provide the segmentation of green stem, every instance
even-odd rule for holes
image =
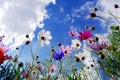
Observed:
[[[62,61],[60,59],[60,74],[62,74],[63,80],[65,79],[65,77],[62,66]]]

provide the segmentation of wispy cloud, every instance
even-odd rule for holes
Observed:
[[[72,17],[76,17],[80,18],[81,17],[85,19],[86,19],[86,18],[88,14],[88,12],[90,12],[92,10],[93,6],[93,2],[86,2],[85,4],[76,9],[73,9],[72,16]]]
[[[63,13],[64,11],[63,7],[60,7],[60,12]]]
[[[71,20],[71,16],[68,14],[67,14],[63,21],[66,22]]]
[[[7,44],[11,43],[12,41],[13,43],[13,37],[14,39],[14,43],[13,45],[14,47],[19,46],[22,44],[25,39],[25,34],[29,34],[31,39],[34,37],[34,33],[33,33],[36,29],[37,26],[41,28],[45,25],[44,24],[43,20],[44,20],[49,17],[47,14],[46,6],[50,4],[48,3],[52,3],[55,4],[55,0],[0,0],[0,37],[1,35],[5,35],[4,43],[5,42]]]

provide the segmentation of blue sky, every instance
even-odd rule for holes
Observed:
[[[25,0],[27,1],[21,0],[22,1],[16,0],[17,1],[13,0],[9,1],[10,0],[0,0],[0,35],[5,35],[5,39],[4,40],[5,43],[10,45],[10,49],[13,49],[19,46],[21,47],[25,40],[24,36],[26,35],[24,34],[30,34],[30,37],[32,41],[31,43],[33,46],[33,51],[35,47],[36,48],[37,41],[37,37],[38,33],[41,29],[45,29],[51,32],[52,37],[51,44],[48,46],[43,47],[45,48],[39,48],[39,52],[42,60],[48,57],[49,51],[51,46],[54,45],[56,46],[58,41],[59,42],[64,43],[64,41],[67,41],[69,45],[71,41],[71,39],[68,35],[68,32],[72,27],[77,29],[77,31],[81,31],[83,30],[85,25],[91,26],[95,26],[96,28],[96,32],[102,34],[106,33],[108,30],[109,26],[105,23],[99,19],[91,20],[93,19],[88,18],[88,14],[91,12],[94,7],[96,7],[101,10],[107,11],[108,10],[113,12],[116,14],[113,7],[115,3],[116,3],[120,2],[119,0],[109,0],[109,2],[108,2],[105,0]],[[27,61],[30,56],[29,51],[29,46],[26,46],[24,50],[21,58]],[[109,17],[111,16],[107,16],[100,13],[97,14],[99,14],[107,19],[111,18]],[[13,40],[14,38],[14,42]]]

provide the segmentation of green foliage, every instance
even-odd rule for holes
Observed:
[[[106,74],[107,74],[111,77],[114,77],[116,79],[120,78],[120,30],[115,30],[113,27],[112,32],[109,36],[109,38],[111,45],[111,49],[110,49],[106,51],[105,52],[105,58],[102,65],[103,65],[104,70]]]

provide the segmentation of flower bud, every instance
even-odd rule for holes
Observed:
[[[26,38],[29,38],[29,36],[30,35],[26,34]]]
[[[28,45],[30,42],[28,39],[25,44]]]
[[[80,62],[80,59],[78,57],[74,57],[76,62]]]
[[[106,58],[105,57],[102,52],[98,52],[98,56],[102,59]]]
[[[95,27],[93,26],[90,27],[91,30],[95,30]]]
[[[23,65],[23,62],[21,62],[17,65],[20,67],[24,66]]]
[[[90,17],[92,18],[95,18],[96,16],[96,14],[94,13],[90,13]]]
[[[100,39],[96,36],[95,35],[93,41],[95,42],[99,40]]]
[[[86,29],[90,28],[86,25],[85,28]]]
[[[97,8],[94,8],[95,13],[97,10]]]
[[[62,43],[58,42],[58,46],[61,46],[61,44]]]
[[[114,7],[115,8],[119,8],[119,5],[115,4]]]

